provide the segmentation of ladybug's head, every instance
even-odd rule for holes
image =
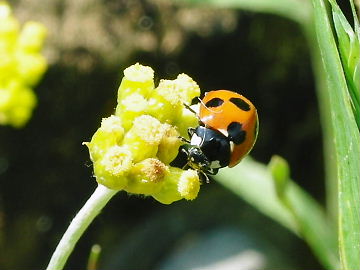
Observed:
[[[187,166],[204,174],[214,175],[218,172],[218,168],[212,168],[212,163],[208,158],[203,152],[200,147],[196,145],[192,145],[188,144],[185,148],[183,148],[187,155]]]
[[[204,171],[210,169],[210,162],[198,146],[191,145],[188,149],[188,162],[189,166],[195,169]]]
[[[181,168],[191,168],[197,171],[206,177],[206,174],[211,175],[216,175],[219,169],[228,166],[231,154],[231,148],[229,139],[218,131],[203,126],[199,126],[195,128],[189,128],[188,132],[191,141],[183,140],[188,143],[181,146],[177,160],[183,161]]]

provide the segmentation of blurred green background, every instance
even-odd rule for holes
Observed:
[[[246,11],[184,5],[162,0],[150,1],[51,0],[43,1],[18,0],[10,2],[19,21],[35,20],[45,24],[49,32],[45,54],[49,61],[49,69],[36,90],[38,105],[29,123],[22,129],[17,130],[10,127],[0,126],[0,269],[39,269],[45,267],[55,247],[70,221],[96,187],[88,151],[81,143],[89,140],[100,124],[101,118],[109,116],[115,108],[117,88],[122,77],[122,70],[136,62],[152,66],[157,80],[163,78],[174,79],[178,73],[188,73],[199,85],[203,92],[215,89],[236,89],[257,106],[260,120],[260,130],[258,140],[250,156],[266,164],[273,154],[279,154],[290,163],[293,179],[320,202],[325,202],[321,131],[313,76],[307,42],[298,25],[291,21],[277,16]],[[64,269],[85,269],[91,246],[97,243],[103,248],[98,269],[199,269],[218,266],[222,263],[234,264],[240,269],[323,269],[303,241],[278,224],[263,215],[214,181],[202,186],[199,196],[194,202],[179,201],[167,207],[153,200],[123,193],[117,194],[81,239]]]

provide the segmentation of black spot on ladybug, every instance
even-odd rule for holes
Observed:
[[[238,122],[233,122],[228,126],[227,130],[228,134],[228,138],[236,144],[240,144],[244,142],[246,137],[246,130],[245,132],[242,128],[242,124]]]
[[[232,97],[234,98],[230,98],[230,102],[231,102],[235,105],[240,109],[244,111],[249,111],[250,109],[250,105],[242,99],[240,98],[236,98]]]
[[[212,99],[207,102],[206,102],[205,106],[208,107],[217,107],[221,106],[224,102],[222,99],[218,98],[214,98]]]

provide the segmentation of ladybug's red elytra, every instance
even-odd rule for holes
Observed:
[[[235,92],[227,90],[215,90],[207,93],[201,101],[198,114],[199,122],[199,126],[195,128],[189,128],[188,132],[190,137],[190,142],[183,147],[182,151],[186,153],[187,157],[187,166],[205,174],[215,175],[221,167],[232,167],[239,163],[243,157],[249,153],[253,146],[256,140],[258,131],[258,117],[256,108],[247,98]]]

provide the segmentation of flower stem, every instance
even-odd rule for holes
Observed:
[[[55,251],[52,256],[47,268],[47,270],[62,270],[68,258],[77,242],[81,236],[93,220],[100,212],[101,210],[108,202],[117,192],[117,190],[113,190],[99,184],[94,192],[72,221],[69,226],[59,243]]]

